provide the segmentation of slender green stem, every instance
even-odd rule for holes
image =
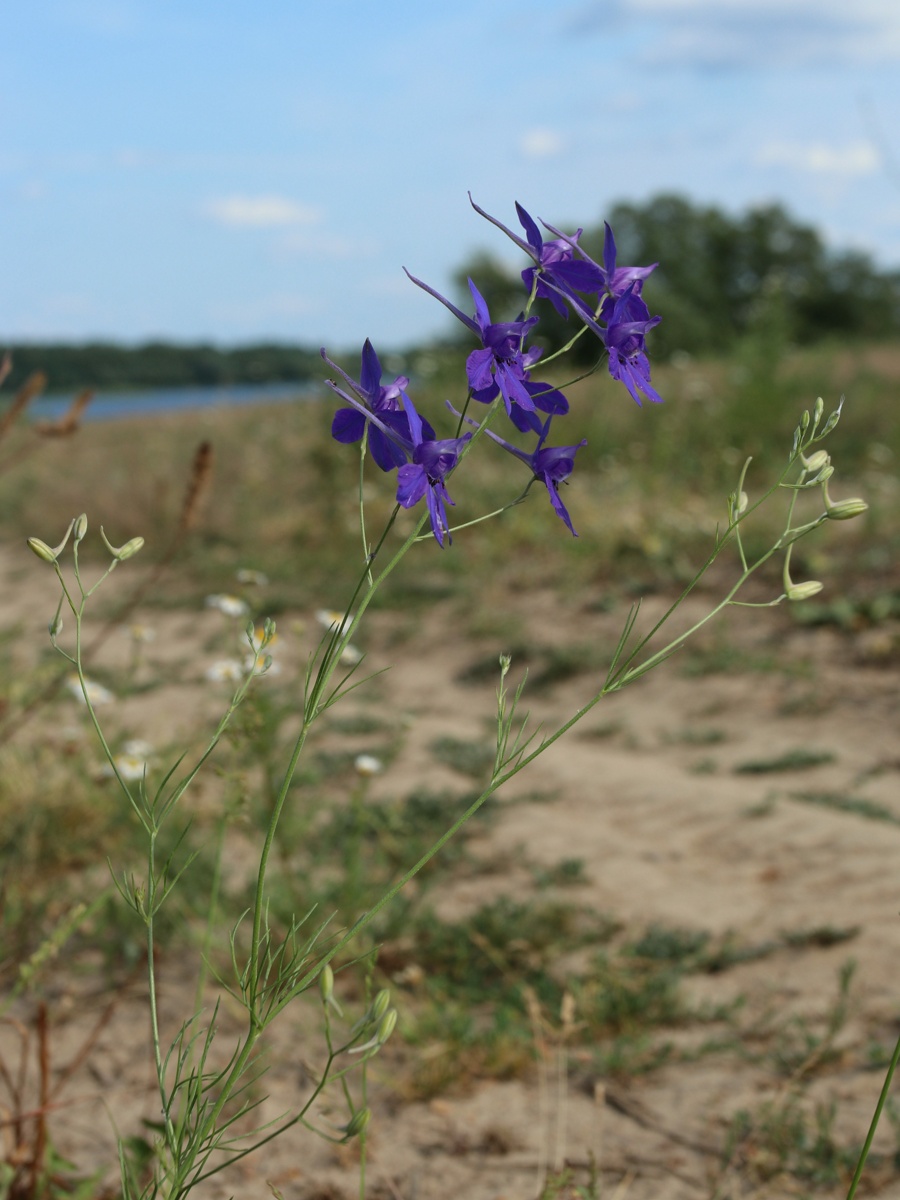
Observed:
[[[898,1038],[886,1075],[869,1129],[848,1191],[847,1200],[854,1200],[857,1189],[889,1094],[894,1074],[900,1060],[900,1038]]]

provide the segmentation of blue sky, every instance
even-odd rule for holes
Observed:
[[[441,290],[471,251],[486,248],[514,261],[512,247],[469,209],[466,194],[512,225],[514,199],[555,225],[596,224],[615,200],[640,201],[668,189],[736,212],[755,202],[782,201],[797,218],[817,225],[830,245],[865,249],[883,266],[900,266],[900,6],[892,0],[637,0],[457,1],[453,3],[275,0],[33,0],[6,13],[0,79],[0,215],[4,259],[0,285],[0,341],[173,338],[231,344],[266,338],[351,348],[369,335],[378,347],[398,347],[449,327],[446,311],[406,281],[403,265]]]

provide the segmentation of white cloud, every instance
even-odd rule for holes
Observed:
[[[858,141],[841,146],[831,145],[819,141],[805,144],[781,142],[771,142],[762,147],[757,157],[760,166],[783,166],[795,170],[814,174],[847,177],[871,174],[882,168],[881,158],[876,148],[870,142]]]
[[[545,158],[557,156],[565,149],[565,139],[556,131],[546,127],[535,127],[525,132],[520,141],[520,148],[525,156],[531,158]]]
[[[575,33],[589,31],[600,33],[631,28],[644,35],[640,56],[644,62],[711,69],[746,66],[789,67],[842,63],[900,62],[900,7],[895,0],[858,0],[850,7],[845,0],[590,0],[578,12],[570,26]]]
[[[320,233],[308,233],[291,231],[285,234],[278,242],[278,248],[287,255],[310,258],[349,259],[371,256],[375,251],[375,246],[361,241],[355,241],[346,237]]]
[[[203,208],[206,215],[218,223],[228,227],[259,228],[278,228],[290,226],[314,224],[320,220],[322,215],[319,209],[299,203],[287,197],[276,195],[260,195],[256,196],[232,195],[213,199]]]

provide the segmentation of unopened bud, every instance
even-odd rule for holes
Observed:
[[[81,541],[86,534],[88,526],[88,520],[86,514],[83,513],[74,520],[73,535],[73,540],[77,543]]]
[[[144,537],[134,537],[120,547],[115,547],[110,543],[105,534],[104,528],[100,526],[101,537],[108,552],[118,561],[123,561],[131,557],[140,551],[144,544]]]
[[[823,589],[823,583],[819,581],[808,581],[797,584],[791,584],[786,590],[787,599],[792,602],[797,602],[809,599],[821,592]]]
[[[51,639],[57,639],[63,628],[63,619],[58,611],[48,626],[48,629]]]
[[[62,540],[55,548],[51,548],[41,539],[34,537],[27,539],[27,544],[33,553],[45,561],[56,562],[60,554],[65,547],[76,523],[74,518],[69,524]]]
[[[371,1112],[368,1107],[363,1107],[354,1114],[350,1121],[345,1127],[346,1138],[349,1139],[360,1135],[366,1128],[370,1120]]]
[[[807,458],[802,456],[803,465],[808,472],[812,473],[818,471],[828,463],[829,459],[828,453],[824,450],[819,449]]]
[[[323,1001],[327,1003],[332,1000],[333,996],[334,982],[334,974],[330,964],[326,964],[322,970],[319,980],[320,993]]]
[[[389,989],[383,989],[378,992],[373,1001],[368,1014],[368,1020],[372,1022],[379,1022],[388,1009],[390,1002],[390,993]]]
[[[824,401],[822,397],[818,397],[815,404],[813,418],[815,426],[819,424],[824,412]]]
[[[55,562],[57,558],[57,553],[42,540],[36,537],[28,537],[27,544],[34,554],[43,560],[49,562]]]
[[[868,511],[868,504],[858,496],[831,504],[826,510],[826,516],[833,520],[849,520],[861,515]]]
[[[396,1025],[398,1017],[397,1010],[393,1008],[389,1008],[380,1021],[375,1037],[376,1041],[379,1045],[384,1045],[391,1035]]]

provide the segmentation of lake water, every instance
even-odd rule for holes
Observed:
[[[170,388],[130,392],[98,392],[84,411],[83,421],[106,420],[159,413],[312,399],[322,395],[321,386],[308,382],[290,383],[244,384],[234,386]],[[57,420],[66,412],[74,398],[74,394],[38,398],[28,409],[33,419]]]

